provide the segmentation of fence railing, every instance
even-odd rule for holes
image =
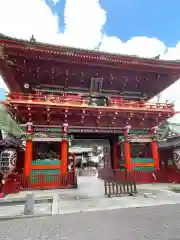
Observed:
[[[14,193],[18,193],[19,192],[21,188],[20,183],[16,178],[8,178],[7,180],[6,178],[5,184],[1,184],[0,189],[0,198],[1,198],[7,195],[8,194]]]
[[[136,184],[136,182],[134,178],[133,172],[129,172],[118,170],[120,169],[117,170],[109,168],[100,168],[98,171],[98,177],[104,180],[104,185],[105,195],[109,197],[114,196],[120,196],[125,194],[132,195],[137,193]]]
[[[167,182],[167,175],[166,171],[162,170],[158,170],[158,171],[149,172],[145,171],[132,171],[131,174],[133,178],[136,182],[137,183],[156,183],[160,182],[158,183],[163,183]],[[118,172],[115,173],[118,175]]]
[[[105,195],[109,197],[114,196],[120,196],[126,194],[130,195],[131,196],[137,193],[136,183],[133,179],[129,180],[131,179],[127,180],[104,180]]]
[[[76,179],[75,171],[71,171],[66,174],[67,175],[51,174],[46,174],[40,173],[32,174],[30,178],[28,178],[23,174],[19,175],[19,180],[20,184],[23,189],[32,188],[65,188],[72,187],[75,183],[75,177]]]
[[[83,96],[76,94],[72,95],[64,94],[64,96],[60,95],[49,95],[41,94],[43,95],[37,94],[30,94],[14,93],[10,93],[5,101],[6,102],[23,103],[28,101],[29,104],[33,103],[35,104],[39,103],[48,105],[52,105],[56,102],[56,106],[65,106],[69,105],[76,106],[81,106],[94,108],[96,107],[100,108],[104,106],[93,106],[89,104],[89,98],[85,96]],[[154,103],[150,102],[126,100],[120,97],[118,98],[110,98],[107,105],[103,107],[105,107],[110,109],[112,108],[123,109],[127,109],[140,110],[138,109],[153,111],[170,112],[174,111],[173,110],[174,105],[171,103]]]
[[[167,182],[167,171],[161,170],[153,172],[137,171],[129,171],[131,172],[124,171],[117,169],[110,169],[106,168],[108,169],[99,169],[98,173],[98,177],[104,180],[110,180],[108,179],[115,180],[127,180],[127,181],[132,179],[137,183],[144,183],[163,182]]]
[[[36,188],[40,189],[55,188],[68,188],[77,187],[77,183],[75,171],[71,171],[66,174],[67,175],[49,174],[40,174],[42,173],[31,175],[31,177],[27,177],[22,173],[14,173],[6,179],[4,184],[1,187],[0,191],[1,197],[8,194],[15,193],[19,192],[20,190],[27,189],[32,189]]]

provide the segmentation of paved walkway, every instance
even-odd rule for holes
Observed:
[[[61,195],[62,197],[65,196],[77,196],[96,197],[104,197],[104,184],[102,180],[100,180],[95,176],[89,176],[87,177],[79,177],[78,180],[78,188],[76,189],[70,189],[42,190],[35,190],[33,191],[37,199],[38,198],[51,197],[57,194]],[[0,199],[0,202],[6,200],[10,200],[25,199],[27,193],[33,192],[31,191],[22,191],[20,192],[15,194],[11,194],[7,195],[4,199]]]
[[[96,176],[92,176],[90,177],[79,177],[78,180],[78,188],[76,189],[71,189],[41,190],[34,190],[33,193],[34,193],[36,198],[47,198],[52,197],[56,194],[58,194],[62,196],[77,196],[98,197],[104,197],[104,184],[103,180],[99,180]],[[169,192],[169,191],[172,187],[179,186],[180,189],[180,184],[140,184],[142,185],[138,185],[138,190],[145,191],[152,191],[152,190],[172,193],[171,191]],[[33,192],[31,191],[21,191],[21,192],[14,194],[10,194],[5,197],[6,198],[0,199],[0,202],[6,200],[10,200],[25,199],[27,193]]]
[[[53,198],[53,203],[45,202],[47,203],[36,204],[35,213],[38,214],[42,213],[47,214],[65,214],[74,212],[95,211],[109,209],[125,208],[147,206],[151,206],[167,204],[175,204],[180,203],[180,194],[175,193],[171,191],[169,187],[173,185],[163,184],[144,184],[138,186],[138,193],[136,197],[124,196],[125,197],[110,198],[104,197],[104,190],[103,181],[98,179],[95,177],[79,177],[78,181],[79,185],[78,189],[51,190],[39,191],[41,190],[34,191],[35,197],[36,199]],[[17,194],[11,194],[0,200],[0,217],[5,216],[12,216],[19,215],[23,213],[23,203],[17,204],[16,207],[12,206],[3,206],[3,201],[11,201],[13,202],[19,200],[23,201],[26,195],[30,191],[23,191]],[[144,193],[153,193],[149,198],[144,197]]]
[[[0,240],[28,240],[33,239],[46,240],[44,239],[53,240],[92,240],[97,240],[101,239],[106,240],[178,240],[180,235],[180,205],[166,205],[164,206],[124,209],[119,209],[107,211],[100,211],[85,213],[79,213],[40,218],[30,219],[19,219],[8,221],[0,222]]]

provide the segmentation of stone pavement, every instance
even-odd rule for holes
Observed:
[[[85,240],[97,240],[101,239],[106,240],[160,240],[176,240],[180,239],[180,205],[165,205],[163,206],[148,207],[125,209],[121,209],[91,212],[80,213],[61,215],[40,218],[28,219],[19,219],[0,222],[0,240],[33,240],[37,239],[42,240]]]
[[[78,188],[76,189],[64,189],[40,190],[36,190],[32,192],[35,194],[36,199],[41,199],[53,197],[56,193],[63,197],[64,195],[73,196],[77,196],[98,197],[104,197],[104,190],[103,181],[96,178],[97,177],[91,176],[93,177],[79,177],[78,180]],[[157,183],[159,184],[144,184],[138,185],[138,190],[147,191],[155,190],[156,191],[160,191],[166,193],[170,193],[169,191],[172,186],[179,186],[180,188],[180,184],[161,184]],[[33,191],[21,191],[21,192],[14,194],[10,194],[5,197],[6,198],[0,199],[0,203],[5,201],[9,201],[24,200],[26,196],[26,194],[31,192]]]
[[[24,205],[22,204],[18,204],[20,205],[1,206],[0,207],[0,220],[4,217],[15,217],[22,216],[24,213]],[[39,204],[35,204],[35,213],[36,215],[47,214],[45,215],[49,214],[49,216],[52,212],[52,204],[50,203],[41,203]]]
[[[53,198],[53,202],[44,202],[40,204],[35,204],[35,214],[64,214],[80,212],[89,211],[94,211],[112,209],[136,207],[147,206],[151,206],[167,204],[176,204],[180,203],[180,193],[175,193],[170,191],[169,187],[173,185],[163,184],[144,184],[138,186],[138,193],[136,197],[122,196],[124,197],[110,198],[104,197],[104,190],[103,181],[98,179],[95,177],[78,177],[79,185],[78,189],[51,190],[40,191],[38,190],[34,191],[35,197],[36,199]],[[14,203],[18,200],[24,200],[26,195],[30,191],[24,191],[20,193],[8,195],[4,200],[2,198],[0,201],[0,217],[22,215],[23,211],[23,204]],[[12,204],[4,206],[3,201],[11,201],[15,204]],[[144,193],[152,193],[152,196],[144,197]]]

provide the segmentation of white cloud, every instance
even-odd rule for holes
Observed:
[[[63,35],[58,33],[58,17],[53,15],[49,7],[43,1],[39,0],[15,0],[17,1],[11,0],[0,0],[0,32],[4,34],[19,38],[25,39],[29,39],[33,33],[37,39],[42,42],[55,43],[55,44],[62,43]]]
[[[153,57],[161,54],[161,58],[166,59],[180,59],[180,43],[177,44],[176,47],[167,49],[164,43],[155,38],[141,37],[136,36],[126,42],[123,42],[115,36],[107,36],[102,33],[103,27],[106,21],[106,12],[101,7],[98,0],[66,0],[65,13],[64,11],[65,19],[65,30],[63,34],[58,32],[58,17],[54,15],[44,1],[40,0],[0,0],[0,33],[19,38],[28,39],[33,34],[38,41],[62,45],[66,45],[90,49],[95,48],[100,45],[100,50],[110,52],[114,52],[124,54],[128,54],[137,55],[145,57]],[[168,99],[174,101],[179,100],[178,90],[180,86],[180,82],[177,82],[162,94],[162,99]],[[55,4],[58,0],[54,0]],[[4,86],[4,82],[0,86]],[[180,104],[176,104],[178,105],[180,110]]]
[[[57,3],[61,0],[52,0],[55,5]]]
[[[106,51],[109,52],[115,52],[123,54],[136,55],[143,57],[154,57],[160,54],[162,55],[164,52],[166,48],[165,44],[159,40],[155,38],[141,37],[134,37],[126,42],[123,43],[120,39],[114,36],[114,37],[103,36],[103,40],[101,46],[100,45],[100,50]]]
[[[88,48],[90,49],[96,47],[101,40],[102,36],[102,28],[105,23],[106,19],[106,14],[104,10],[100,7],[99,2],[98,0],[66,0],[65,13],[65,25],[66,25],[64,34],[67,42],[70,46],[72,46],[84,48]]]

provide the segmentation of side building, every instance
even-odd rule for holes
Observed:
[[[161,140],[159,143],[159,152],[161,168],[165,170],[167,174],[167,181],[172,182],[176,182],[176,183],[180,182],[180,124],[178,123],[173,123],[167,122],[161,126],[160,135]]]

